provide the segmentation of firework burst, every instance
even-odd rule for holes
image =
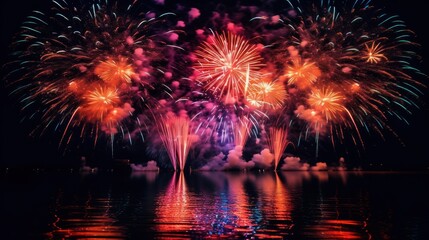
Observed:
[[[299,58],[292,58],[292,64],[288,66],[286,72],[284,76],[287,80],[287,85],[296,85],[300,89],[305,89],[311,87],[321,75],[320,69],[318,68],[314,62],[304,61],[304,62]]]
[[[285,88],[283,83],[278,81],[270,82],[262,81],[252,85],[251,90],[247,96],[247,100],[250,104],[250,105],[254,106],[258,108],[274,110],[281,108],[286,99],[287,95]]]
[[[90,121],[102,121],[109,112],[113,110],[115,106],[119,103],[119,98],[117,94],[117,91],[113,89],[105,88],[100,87],[88,92],[86,96],[84,96],[84,103],[81,108],[85,110],[80,110],[80,112],[87,112],[81,114]]]
[[[101,61],[94,69],[94,74],[104,81],[106,84],[116,86],[120,85],[122,81],[126,83],[131,83],[131,77],[136,75],[133,66],[129,64],[126,58],[120,58],[116,61],[113,59],[109,59],[105,61]]]
[[[325,118],[327,122],[336,120],[341,119],[341,115],[344,111],[344,107],[342,103],[344,99],[339,93],[332,90],[333,89],[325,88],[327,89],[321,88],[323,89],[315,89],[310,95],[308,99],[309,104],[316,112],[320,112]]]
[[[39,116],[44,123],[39,127],[44,130],[51,126],[64,129],[63,137],[74,134],[72,128],[88,130],[89,135],[95,134],[95,140],[101,132],[112,136],[120,129],[123,134],[133,125],[120,124],[126,119],[136,121],[135,108],[141,114],[141,102],[146,102],[151,98],[146,93],[151,84],[157,81],[157,70],[153,65],[162,66],[163,62],[161,56],[163,48],[157,37],[163,33],[163,28],[153,28],[157,21],[154,14],[144,14],[139,11],[140,6],[136,0],[123,9],[112,3],[95,1],[91,3],[53,2],[52,10],[45,13],[36,10],[25,22],[14,46],[18,60],[9,65],[18,68],[10,72],[9,77],[19,79],[11,84],[20,85],[14,93],[20,96],[25,110],[32,116]],[[132,137],[128,133],[130,142]],[[84,137],[80,133],[79,138]]]
[[[203,82],[206,89],[217,94],[219,98],[225,97],[227,103],[231,98],[233,103],[246,95],[248,89],[259,76],[258,70],[263,66],[259,51],[257,46],[252,44],[247,40],[244,37],[227,32],[228,33],[216,34],[208,38],[210,39],[203,43],[195,53],[197,57],[195,68],[199,73],[199,81]]]
[[[423,75],[420,71],[411,66],[418,57],[414,51],[413,34],[397,16],[389,16],[365,1],[356,0],[351,2],[345,1],[334,2],[324,1],[307,5],[298,1],[288,1],[293,10],[288,12],[289,16],[284,18],[282,23],[287,30],[279,45],[277,56],[278,73],[287,84],[287,89],[294,93],[288,99],[297,117],[303,121],[305,125],[314,129],[316,133],[316,140],[319,141],[319,135],[325,132],[327,137],[334,143],[336,138],[343,142],[347,139],[364,146],[361,136],[362,131],[378,133],[383,139],[383,130],[390,129],[389,124],[391,117],[407,122],[406,115],[410,113],[409,109],[418,106],[415,102],[422,93],[419,89],[423,85],[411,76]],[[291,113],[288,109],[284,113]],[[299,121],[294,122],[299,125]]]
[[[384,49],[380,46],[380,42],[376,44],[374,40],[372,43],[365,43],[365,49],[363,52],[363,59],[365,59],[367,63],[375,64],[381,61],[382,60],[388,61],[387,57],[383,54]]]

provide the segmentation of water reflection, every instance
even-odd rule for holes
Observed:
[[[117,220],[113,211],[112,213],[112,199],[110,191],[104,196],[94,196],[94,191],[76,192],[75,191],[70,199],[70,193],[65,193],[60,189],[55,200],[53,215],[53,221],[50,225],[52,230],[44,236],[50,239],[72,239],[93,237],[102,238],[109,238],[118,239],[126,237],[126,231],[125,227],[117,224]],[[89,175],[87,174],[82,174],[83,179]]]
[[[301,231],[301,236],[317,239],[324,238],[362,238],[363,222],[340,218],[337,199],[325,199],[322,195],[310,206],[316,212],[308,218],[294,217],[303,206],[302,198],[307,198],[303,193],[304,184],[313,181],[320,185],[328,182],[329,177],[327,172],[230,173],[218,172],[205,172],[160,174],[156,172],[131,173],[130,180],[143,187],[121,193],[121,198],[112,199],[112,189],[108,188],[98,196],[93,196],[94,189],[88,188],[86,194],[79,192],[73,194],[74,201],[67,200],[62,192],[58,194],[55,205],[53,228],[46,236],[52,238],[74,238],[85,237],[122,238],[128,236],[130,231],[121,222],[127,223],[132,220],[140,220],[134,224],[144,227],[156,237],[167,238],[180,238],[195,237],[199,238],[222,237],[233,237],[282,238],[294,236],[296,225]],[[146,199],[145,194],[152,189],[153,195]],[[144,200],[137,200],[140,195]],[[147,211],[154,211],[150,215]]]
[[[144,178],[149,182],[153,183],[156,179],[159,173],[160,172],[154,171],[132,171],[130,177],[132,179],[137,179]]]
[[[299,201],[302,194],[299,188],[304,181],[315,180],[320,184],[328,182],[328,172],[316,172],[312,173],[304,172],[254,173],[235,173],[199,172],[188,175],[175,173],[165,191],[158,196],[155,218],[157,232],[164,236],[171,237],[180,237],[184,233],[200,237],[233,237],[282,238],[293,236],[295,223],[293,217],[295,210],[294,202]],[[304,226],[305,231],[302,235],[308,238],[329,238],[333,239],[344,238],[362,238],[363,222],[343,219],[336,213],[339,209],[331,209],[321,200],[317,209],[321,216],[314,216],[318,221],[311,225]],[[193,183],[197,182],[206,184],[197,189],[189,188],[185,179]],[[290,189],[295,189],[294,196],[291,196]]]
[[[308,181],[311,179],[311,175],[309,172],[305,171],[299,171],[301,172],[295,171],[291,171],[287,172],[279,172],[279,174],[285,178],[286,183],[288,187],[294,189],[302,187],[303,183],[303,182]]]
[[[429,210],[426,204],[428,198],[423,191],[412,191],[422,188],[429,175],[409,175],[410,180],[400,175],[364,174],[349,172],[324,172],[274,172],[249,173],[199,172],[185,173],[142,172],[128,176],[102,173],[83,175],[40,176],[27,184],[15,185],[8,180],[3,185],[3,203],[2,211],[5,218],[9,220],[7,227],[16,232],[7,239],[24,238],[28,239],[41,238],[45,239],[108,238],[113,239],[134,238],[157,239],[188,238],[240,238],[323,239],[377,239],[392,236],[398,236],[404,239],[423,237],[422,229],[428,229],[429,225],[426,220]],[[28,226],[26,231],[10,226]],[[407,187],[401,187],[404,181]],[[13,202],[22,202],[19,206]],[[417,210],[412,206],[419,206]]]
[[[165,190],[160,193],[156,201],[154,222],[156,222],[155,231],[162,234],[167,237],[171,235],[180,236],[182,232],[191,231],[193,230],[194,219],[193,210],[190,206],[192,199],[186,185],[184,173],[177,173],[175,172]]]
[[[65,208],[57,206],[59,208],[54,215],[55,220],[52,224],[53,230],[46,235],[46,237],[54,239],[75,238],[93,237],[104,238],[124,238],[126,235],[124,226],[117,226],[114,224],[118,221],[113,217],[109,215],[110,205],[109,199],[92,199],[89,197],[88,202],[86,202],[85,206],[74,205]]]

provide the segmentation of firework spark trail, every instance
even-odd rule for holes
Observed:
[[[234,142],[235,146],[240,146],[244,147],[245,144],[250,134],[250,133],[249,129],[251,125],[250,120],[246,117],[242,118],[240,118],[233,130],[234,132]]]
[[[256,136],[261,119],[268,120],[268,115],[262,111],[248,106],[244,103],[225,104],[221,101],[216,102],[214,98],[213,102],[205,100],[201,101],[193,101],[191,105],[198,105],[199,107],[190,108],[188,112],[192,115],[192,122],[197,125],[193,128],[196,134],[202,137],[199,139],[205,142],[211,141],[221,145],[229,143],[240,144],[245,144],[248,137],[244,132],[248,135],[252,134]]]
[[[278,165],[283,154],[286,148],[289,143],[287,130],[286,130],[282,128],[270,128],[268,139],[270,150],[274,155],[274,170],[277,170]]]
[[[174,169],[175,170],[180,169],[178,170],[183,171],[185,166],[189,151],[191,147],[192,143],[192,139],[190,135],[190,120],[186,117],[180,116],[182,117],[169,117],[161,118],[161,120],[158,124],[158,129],[160,137],[169,156]]]

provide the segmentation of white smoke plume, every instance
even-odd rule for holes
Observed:
[[[146,166],[144,166],[141,164],[133,164],[135,163],[130,164],[132,171],[157,171],[159,170],[159,166],[158,168],[156,161],[152,160],[150,161],[148,161]]]
[[[228,155],[227,160],[224,166],[224,170],[236,169],[240,169],[240,170],[252,168],[255,166],[255,163],[251,161],[247,162],[246,161],[242,159],[243,149],[243,147],[238,145],[234,149],[230,150]]]
[[[272,167],[273,159],[274,161],[274,156],[270,151],[268,148],[266,148],[262,150],[260,154],[254,154],[251,161],[248,163],[252,162],[254,163],[256,167],[260,168],[265,169]]]
[[[301,171],[307,171],[309,168],[309,164],[307,163],[301,163],[299,157],[287,157],[284,159],[284,163],[282,167],[281,168],[282,170]]]

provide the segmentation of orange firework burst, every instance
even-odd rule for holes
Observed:
[[[219,94],[220,97],[226,96],[236,99],[246,95],[247,88],[251,85],[250,81],[257,79],[259,75],[258,71],[263,65],[257,46],[251,44],[241,36],[236,35],[229,33],[216,34],[209,38],[213,41],[207,41],[203,43],[195,53],[197,57],[197,62],[194,67],[199,73],[200,80],[205,83],[205,88]]]
[[[109,59],[105,61],[101,61],[94,69],[94,73],[102,79],[103,81],[112,86],[118,86],[122,82],[131,83],[131,77],[135,74],[132,65],[128,63],[126,58],[121,57],[117,60]]]
[[[82,110],[79,113],[85,118],[90,121],[95,122],[103,122],[105,117],[111,112],[120,101],[119,97],[115,89],[108,88],[98,87],[84,95],[84,102]]]
[[[343,106],[342,102],[345,98],[339,93],[329,88],[324,88],[320,89],[316,89],[312,91],[309,97],[308,102],[311,107],[323,115],[327,121],[331,120],[335,120],[341,118],[341,114],[345,109],[344,104]]]
[[[268,142],[270,149],[271,153],[272,151],[274,155],[274,169],[276,170],[278,166],[278,164],[288,144],[290,143],[287,138],[288,135],[286,130],[282,128],[271,128],[269,132],[268,138]]]
[[[276,109],[280,108],[283,104],[286,98],[287,94],[284,86],[282,82],[275,81],[273,82],[265,82],[265,81],[253,85],[250,89],[247,99],[250,104],[256,107],[268,107],[272,109]]]
[[[375,64],[381,61],[382,60],[388,60],[386,56],[383,53],[384,49],[380,45],[380,43],[377,43],[377,44],[373,41],[370,45],[366,43],[365,42],[365,46],[366,50],[362,53],[365,55],[361,58],[366,59],[366,63],[367,62]]]
[[[165,148],[166,149],[175,170],[177,170],[177,163],[181,171],[184,169],[186,161],[192,142],[190,134],[190,120],[185,117],[172,117],[170,118],[162,118],[158,126],[158,130]]]
[[[296,85],[298,88],[303,89],[307,88],[313,85],[320,76],[321,72],[314,62],[302,61],[301,58],[296,57],[292,60],[292,64],[288,66],[284,76],[287,80],[288,85]]]

